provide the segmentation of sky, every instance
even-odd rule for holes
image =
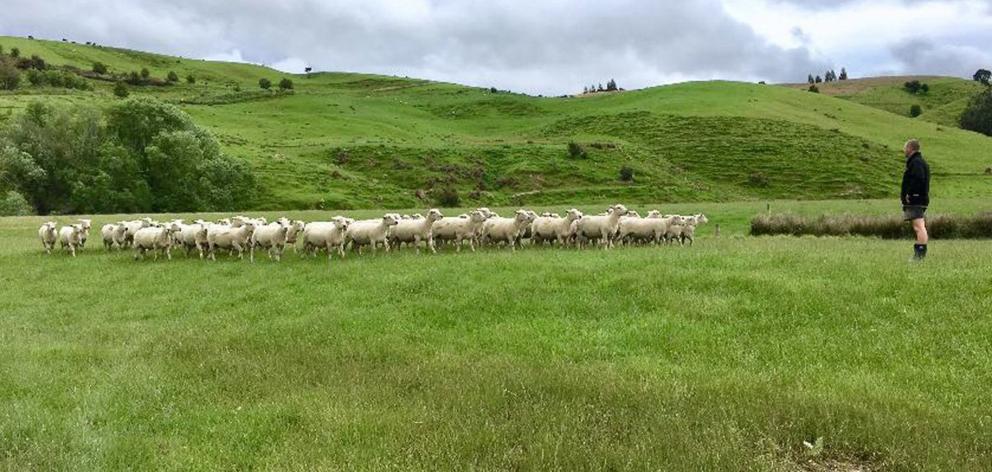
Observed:
[[[883,75],[928,74],[969,77],[979,68],[992,69],[992,0],[459,0],[4,0],[0,34],[76,40],[189,57],[258,63],[298,74],[308,65],[315,70],[363,72],[405,76],[548,95],[579,93],[585,85],[616,80],[619,86],[632,89],[684,81],[719,79],[748,81],[803,82],[809,74],[846,67],[851,77]]]

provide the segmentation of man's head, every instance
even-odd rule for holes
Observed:
[[[920,142],[916,139],[911,139],[907,141],[904,147],[904,152],[907,157],[911,156],[916,153],[920,151]]]

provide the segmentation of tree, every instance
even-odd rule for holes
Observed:
[[[818,75],[815,78],[815,83],[818,84],[823,82],[822,78]]]
[[[92,67],[92,71],[97,74],[101,74],[102,75],[107,73],[108,69],[106,65],[101,62],[94,62]]]
[[[140,72],[140,75],[143,80],[147,80],[150,76],[150,71],[146,68],[142,68]]]
[[[617,89],[617,85],[614,79],[612,79],[607,83],[606,90],[609,91],[616,91]]]
[[[814,84],[812,85],[810,85],[808,89],[808,92],[814,93],[818,93],[820,92],[818,87]]]
[[[0,61],[0,90],[12,90],[16,89],[20,81],[20,71],[12,64]]]
[[[43,70],[46,68],[46,64],[44,60],[40,56],[36,55],[32,55],[30,59],[30,67],[37,70]]]
[[[980,69],[974,74],[973,78],[974,80],[983,84],[983,85],[990,86],[990,83],[992,83],[992,71],[985,69]]]
[[[13,190],[9,190],[4,194],[0,195],[0,216],[24,216],[33,214],[33,210],[29,202],[19,193]]]
[[[992,88],[990,88],[972,98],[959,120],[962,128],[987,135],[992,137]]]
[[[619,177],[621,181],[626,182],[632,182],[634,179],[634,171],[631,167],[623,166],[619,172]]]
[[[840,74],[839,79],[839,80],[843,81],[848,80],[848,74],[845,67],[844,69],[843,66]]]
[[[292,90],[293,88],[293,83],[290,79],[286,78],[284,78],[280,80],[279,84],[279,88],[282,90]]]
[[[811,85],[813,85],[815,82],[814,78],[812,74],[809,74],[808,77],[808,83]]]
[[[920,87],[920,93],[921,91],[924,95],[925,94],[929,92],[929,85],[925,83],[922,83]]]
[[[114,84],[113,92],[115,96],[121,98],[125,98],[129,96],[129,92],[126,86],[123,81],[116,81],[115,86]]]
[[[265,78],[260,78],[258,82],[260,88],[265,90],[269,90],[271,86],[271,82],[269,79]]]
[[[191,74],[186,77],[187,84],[195,84],[196,82],[196,81],[195,77]]]
[[[584,159],[587,157],[587,153],[583,146],[574,141],[570,141],[567,146],[568,151],[568,155],[574,159]]]
[[[922,108],[919,104],[915,104],[911,106],[910,111],[910,116],[914,118],[920,116],[922,113]]]
[[[171,83],[174,83],[179,81],[179,79],[178,74],[174,71],[169,71],[167,75],[167,81]]]
[[[904,89],[908,92],[912,94],[917,94],[920,90],[922,85],[919,80],[911,80],[913,81],[908,81],[904,83]]]
[[[19,48],[15,47],[12,47],[9,54],[11,58],[19,58],[20,56],[20,52]]]

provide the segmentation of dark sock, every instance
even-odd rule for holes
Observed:
[[[914,254],[916,259],[921,260],[926,257],[927,249],[927,244],[914,244]]]

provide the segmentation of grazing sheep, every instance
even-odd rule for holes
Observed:
[[[263,248],[267,250],[270,258],[276,261],[281,261],[281,256],[286,244],[286,237],[289,227],[282,220],[257,227],[252,234],[250,242],[250,261],[254,263],[254,256],[255,248]]]
[[[326,250],[329,261],[335,248],[341,257],[345,257],[346,234],[349,224],[349,219],[340,216],[336,216],[329,222],[314,222],[307,224],[303,231],[302,238],[305,252],[315,257],[318,250],[322,249]]]
[[[305,221],[295,220],[291,221],[285,218],[279,219],[287,225],[286,245],[292,247],[295,254],[297,251],[297,243],[299,238],[306,226]]]
[[[583,214],[578,210],[573,208],[567,211],[565,217],[563,218],[551,213],[546,213],[547,216],[537,217],[532,225],[532,241],[536,244],[542,244],[546,241],[552,242],[557,241],[559,245],[564,245],[573,237],[575,229],[574,222],[582,218]]]
[[[180,230],[179,224],[173,222],[167,224],[142,228],[135,233],[133,238],[134,260],[143,259],[146,251],[160,251],[154,254],[154,259],[157,260],[160,253],[165,255],[171,261],[171,248],[174,242],[173,234]]]
[[[663,240],[669,229],[672,224],[681,224],[681,218],[677,216],[663,217],[656,211],[651,211],[646,218],[622,218],[620,222],[618,240],[628,242],[649,242],[653,244],[657,244]]]
[[[577,236],[582,236],[577,241],[580,247],[587,240],[599,240],[603,248],[606,249],[614,247],[613,240],[618,228],[620,218],[628,213],[627,209],[624,205],[618,204],[609,208],[606,215],[585,216],[577,221],[577,228],[576,232]]]
[[[47,222],[42,224],[38,231],[39,237],[43,245],[46,254],[51,254],[59,235],[57,229],[57,224],[54,222]]]
[[[703,214],[699,214],[687,217],[682,217],[685,221],[683,226],[680,243],[684,245],[687,240],[690,246],[692,246],[694,242],[694,235],[697,225],[705,224],[708,223],[708,218]]]
[[[363,246],[367,245],[371,245],[373,254],[375,254],[377,246],[380,242],[384,246],[386,253],[390,250],[388,237],[390,229],[400,221],[400,215],[393,213],[387,213],[381,219],[361,220],[349,224],[346,234],[349,245],[361,255]]]
[[[243,259],[243,254],[245,250],[249,248],[251,236],[255,229],[254,223],[249,221],[242,221],[238,227],[231,226],[213,225],[209,227],[207,236],[208,244],[209,256],[211,260],[216,260],[216,249],[227,249],[237,253],[239,259]]]
[[[418,255],[420,252],[420,242],[424,240],[432,253],[437,253],[433,235],[433,227],[435,223],[443,218],[443,214],[437,209],[430,209],[425,217],[402,220],[390,230],[389,240],[393,244],[399,245],[405,243],[412,243],[416,249]]]
[[[83,230],[81,224],[74,224],[70,225],[64,226],[59,230],[59,237],[60,247],[64,250],[69,250],[74,258],[76,255],[76,250],[79,246],[80,236]]]
[[[471,249],[474,253],[477,239],[476,235],[481,232],[483,223],[488,219],[481,211],[476,210],[462,216],[456,217],[445,217],[435,222],[432,228],[432,236],[435,241],[453,241],[456,246],[456,252],[460,252],[463,241],[468,241]]]
[[[513,218],[494,217],[487,219],[483,226],[483,233],[482,240],[485,242],[506,242],[513,252],[520,238],[521,234],[527,226],[531,224],[534,220],[533,213],[526,210],[516,210]]]
[[[116,236],[126,228],[119,224],[108,223],[101,227],[101,233],[103,244],[106,250],[111,250],[116,245],[118,240]]]
[[[148,217],[137,220],[127,221],[120,223],[125,227],[123,243],[122,247],[130,246],[133,242],[133,236],[140,229],[152,226],[152,220]]]
[[[672,222],[668,227],[667,231],[664,238],[666,242],[670,244],[677,241],[681,246],[683,243],[682,236],[683,234],[685,222],[684,218],[678,215],[665,215],[664,218],[673,218]]]

